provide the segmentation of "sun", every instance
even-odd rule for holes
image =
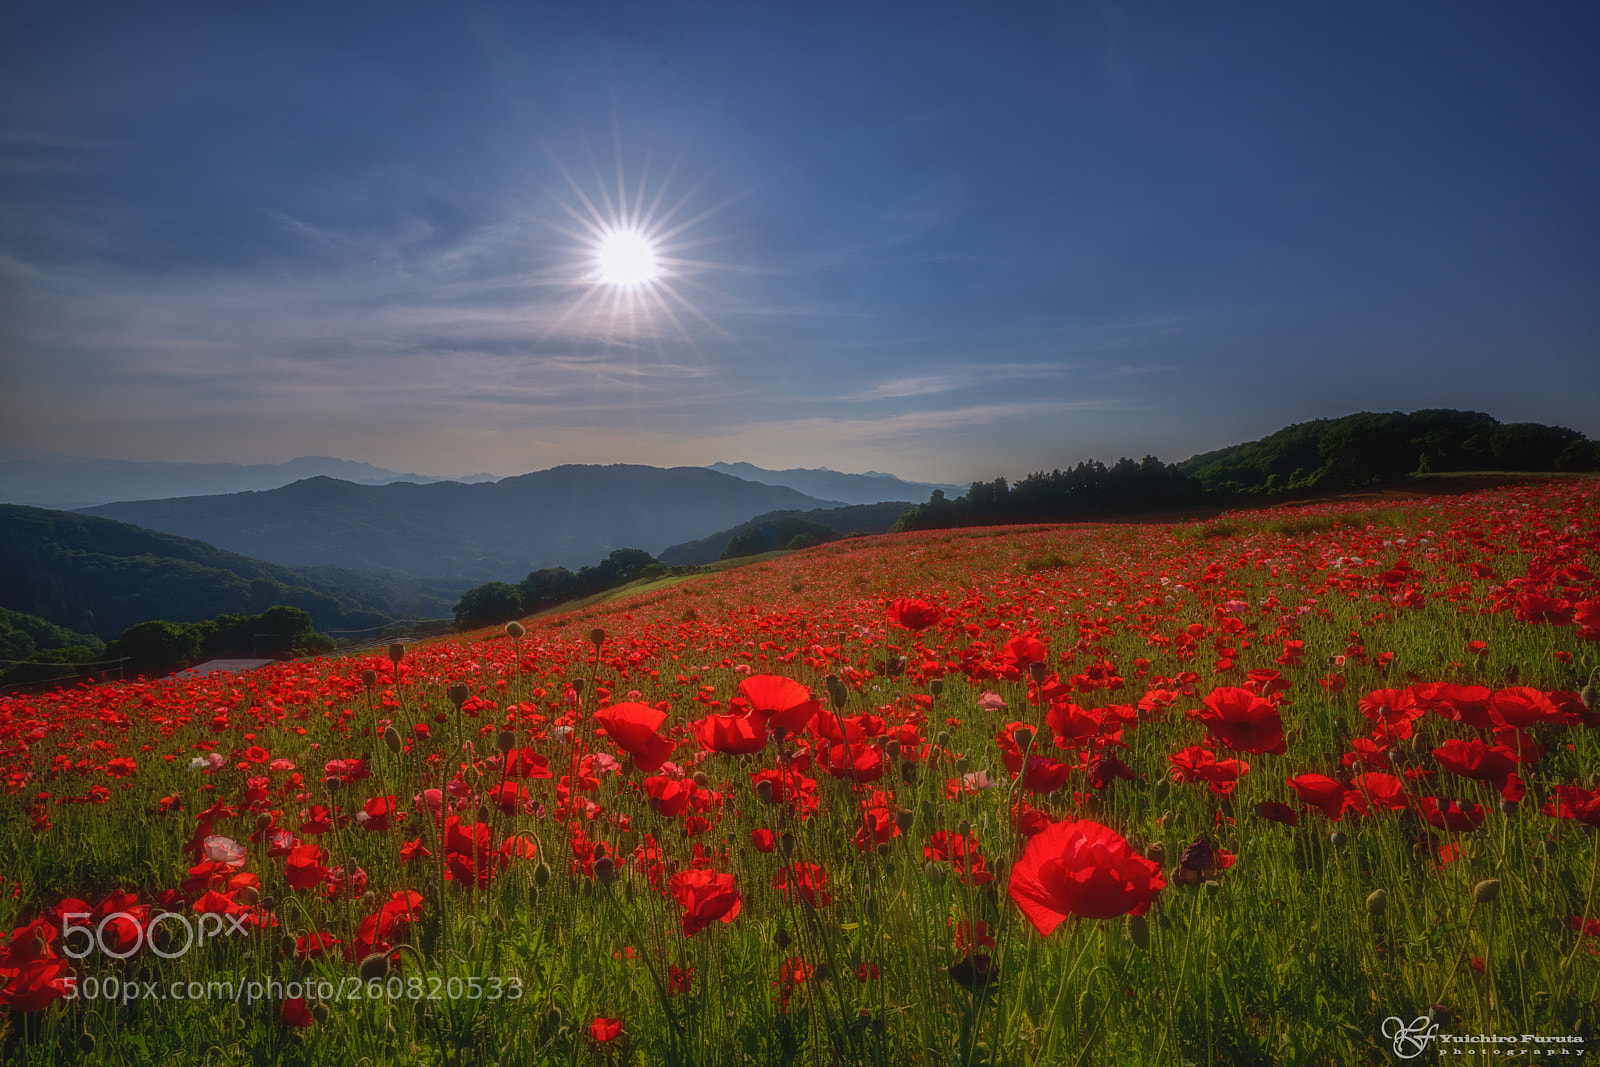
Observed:
[[[654,242],[644,233],[630,229],[612,229],[603,235],[595,249],[599,282],[621,288],[634,288],[652,282],[660,276],[660,266]]]

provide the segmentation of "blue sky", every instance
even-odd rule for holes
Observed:
[[[1591,56],[1600,14],[1594,4],[746,4],[37,4],[5,13],[0,50],[0,446],[144,459],[261,462],[325,453],[423,473],[518,473],[566,462],[827,466],[957,483],[1145,452],[1173,461],[1303,420],[1368,410],[1456,407],[1600,432],[1600,69]],[[660,277],[627,291],[598,281],[588,220],[613,226],[626,208],[657,235]]]

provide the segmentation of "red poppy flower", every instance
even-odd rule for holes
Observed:
[[[1587,790],[1577,786],[1557,785],[1556,798],[1542,808],[1543,813],[1551,817],[1576,820],[1600,829],[1600,790]]]
[[[889,615],[892,620],[909,630],[920,631],[934,625],[939,621],[940,613],[938,608],[919,599],[907,599],[903,598],[894,600],[889,610]]]
[[[1438,828],[1457,833],[1466,833],[1477,829],[1487,818],[1487,813],[1481,804],[1459,800],[1445,802],[1433,797],[1423,797],[1418,802],[1417,808],[1430,824]]]
[[[753,675],[740,682],[739,689],[753,712],[763,717],[767,725],[797,732],[805,729],[821,707],[807,686],[791,679],[775,675]]]
[[[654,772],[662,766],[675,750],[676,743],[660,736],[657,731],[666,718],[664,711],[637,702],[625,702],[602,709],[595,713],[595,719],[605,730],[613,742],[632,756],[636,766],[647,772]]]
[[[1263,818],[1278,822],[1291,827],[1297,827],[1299,823],[1298,814],[1290,807],[1282,802],[1274,801],[1263,801],[1256,804],[1256,812]]]
[[[1055,823],[1031,839],[1012,869],[1009,894],[1041,935],[1048,936],[1069,914],[1088,919],[1107,919],[1129,913],[1141,913],[1166,884],[1157,865],[1137,853],[1119,833],[1090,819]]]
[[[1432,752],[1438,763],[1447,770],[1464,777],[1502,787],[1517,765],[1516,755],[1512,750],[1500,745],[1489,746],[1480,740],[1453,738]]]
[[[708,715],[694,725],[695,734],[703,747],[710,750],[735,755],[753,753],[761,750],[767,744],[766,720],[758,715],[713,715]]]
[[[734,875],[706,870],[686,870],[673,875],[668,886],[670,895],[685,909],[680,922],[686,936],[692,936],[713,922],[731,923],[741,910],[741,899],[736,887]]]
[[[1334,821],[1339,821],[1349,799],[1349,793],[1341,783],[1324,775],[1307,773],[1286,780],[1306,804],[1317,808]]]
[[[1204,698],[1205,711],[1191,711],[1190,715],[1205,725],[1222,743],[1237,751],[1281,755],[1287,754],[1282,722],[1277,707],[1243,687],[1218,687]]]
[[[821,907],[832,903],[833,898],[826,888],[828,879],[822,868],[816,864],[796,862],[779,870],[774,878],[773,887],[780,890],[786,900],[791,901],[798,897],[802,898],[813,907]]]
[[[610,1042],[621,1036],[623,1031],[623,1021],[602,1016],[597,1016],[590,1024],[588,1028],[588,1035],[594,1042],[602,1044]]]
[[[287,998],[281,1003],[279,1011],[280,1019],[287,1025],[298,1028],[305,1028],[313,1025],[314,1019],[306,998]]]

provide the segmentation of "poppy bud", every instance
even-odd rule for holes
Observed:
[[[263,831],[269,828],[273,825],[273,815],[264,812],[257,815],[255,822],[258,831]]]
[[[888,856],[890,852],[890,847],[888,842],[879,842],[876,847],[877,854],[880,858],[884,858]]]
[[[773,945],[781,951],[787,948],[792,941],[785,927],[780,925],[773,936]]]
[[[273,896],[269,895],[261,898],[259,904],[260,908],[269,912],[274,909],[276,902]]]
[[[515,730],[502,730],[497,734],[496,741],[496,748],[502,755],[508,753],[516,747],[517,736]]]
[[[929,690],[931,695],[935,697],[939,696],[942,692],[944,688],[944,681],[940,678],[935,678],[929,682]]]
[[[259,891],[253,886],[246,885],[242,887],[236,892],[235,897],[236,902],[248,906],[254,906],[259,900]]]
[[[693,783],[698,787],[704,789],[709,787],[709,777],[702,771],[696,771],[692,777]]]
[[[901,745],[899,741],[892,739],[885,744],[884,749],[886,755],[891,759],[898,759],[901,752]]]
[[[1150,931],[1148,922],[1143,915],[1130,915],[1126,917],[1126,929],[1130,940],[1140,949],[1148,949],[1150,942]]]
[[[469,689],[467,685],[460,683],[449,686],[446,693],[448,699],[459,711],[469,695]]]
[[[552,1029],[557,1029],[562,1025],[563,1017],[560,1008],[552,1006],[545,1014],[544,1021],[546,1027]]]
[[[480,804],[476,813],[476,822],[485,824],[490,822],[491,816],[490,812],[486,805]]]
[[[279,945],[280,951],[283,955],[290,956],[294,955],[297,949],[297,942],[295,936],[288,934],[284,934],[279,940]]]
[[[597,880],[603,885],[610,885],[615,877],[615,864],[611,857],[607,856],[595,861],[594,873]]]
[[[778,848],[783,855],[788,856],[792,852],[794,845],[794,836],[791,831],[785,830],[780,835],[778,841]]]
[[[1502,798],[1499,802],[1499,808],[1504,815],[1511,816],[1515,815],[1519,807],[1518,801],[1507,798]]]
[[[367,982],[385,979],[390,971],[390,959],[386,953],[376,952],[364,957],[359,966],[358,973],[362,982]]]
[[[1151,792],[1153,800],[1160,802],[1165,800],[1170,791],[1170,784],[1167,778],[1158,778],[1153,784]]]
[[[368,890],[362,896],[360,902],[361,907],[365,910],[370,910],[375,906],[376,900],[376,895],[374,891]]]
[[[372,669],[366,669],[361,672],[361,682],[364,687],[370,689],[376,685],[377,679],[377,672]]]
[[[85,1031],[78,1036],[77,1043],[79,1048],[86,1054],[92,1054],[96,1046],[96,1040],[92,1034]]]
[[[911,811],[904,810],[897,812],[895,820],[897,826],[902,832],[906,832],[910,830],[914,822],[914,815]]]
[[[1041,661],[1036,661],[1029,664],[1029,674],[1033,681],[1040,684],[1044,681],[1047,671],[1046,665]]]
[[[825,679],[825,688],[829,696],[831,704],[836,711],[840,709],[848,702],[848,689],[840,678],[836,675],[830,674]]]
[[[931,819],[935,812],[935,807],[932,800],[924,798],[920,803],[919,808],[924,819]]]
[[[403,741],[399,732],[395,727],[391,725],[384,730],[383,739],[385,745],[392,753],[399,754],[403,749]]]
[[[597,627],[590,630],[587,635],[591,643],[598,647],[602,645],[606,639],[607,635],[606,631],[602,628]]]
[[[934,861],[928,861],[924,866],[924,872],[929,881],[936,885],[942,884],[945,878],[945,871]]]
[[[311,1013],[315,1021],[320,1024],[326,1024],[330,1016],[330,1011],[328,1007],[325,1003],[319,1002],[312,1006]]]
[[[908,785],[916,785],[918,774],[918,764],[911,762],[904,762],[900,764],[900,775],[903,782]]]
[[[971,831],[971,825],[969,820],[963,819],[957,823],[957,831],[963,837],[969,836]]]
[[[1366,906],[1369,914],[1376,916],[1381,915],[1387,910],[1387,892],[1381,888],[1375,890],[1366,897]]]
[[[1490,877],[1479,882],[1473,888],[1473,898],[1476,904],[1487,904],[1492,902],[1498,897],[1500,889],[1500,880]]]
[[[1592,684],[1587,684],[1579,691],[1579,696],[1586,709],[1591,711],[1595,710],[1595,706],[1597,695],[1596,687]]]
[[[1453,1017],[1453,1013],[1449,1008],[1442,1004],[1432,1004],[1429,1010],[1426,1014],[1430,1023],[1435,1024],[1441,1024],[1447,1022]]]
[[[524,625],[517,621],[511,621],[505,624],[505,632],[514,640],[519,639],[526,633]]]
[[[1348,840],[1348,835],[1341,831],[1332,831],[1329,836],[1329,840],[1333,847],[1337,848],[1341,848],[1345,846]]]
[[[952,741],[951,736],[948,731],[940,731],[936,737],[936,742],[939,748],[943,749],[947,749]]]
[[[388,657],[392,663],[397,664],[401,661],[405,651],[405,646],[401,643],[397,642],[389,645],[387,651]]]
[[[548,885],[552,875],[551,869],[546,862],[541,861],[534,867],[533,874],[533,881],[537,887],[542,888]]]

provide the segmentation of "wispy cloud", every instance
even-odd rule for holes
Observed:
[[[929,374],[907,376],[878,383],[859,392],[838,399],[867,401],[928,396],[1008,381],[1039,380],[1061,380],[1072,368],[1062,364],[993,364],[980,367],[952,368]]]

